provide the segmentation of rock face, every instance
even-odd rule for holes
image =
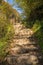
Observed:
[[[30,36],[33,34],[33,33],[34,32],[29,29],[25,28],[25,26],[24,26],[20,23],[16,23],[15,25],[14,23],[15,35],[13,40],[13,44],[12,42],[9,49],[9,54],[6,59],[9,64],[10,65],[43,65],[43,61],[42,63],[43,60],[40,47],[39,46],[37,43],[38,42],[34,39],[35,38]]]

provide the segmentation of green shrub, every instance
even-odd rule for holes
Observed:
[[[34,32],[35,37],[38,39],[38,43],[42,49],[43,51],[43,21],[40,21],[36,20],[36,24],[35,22],[32,28],[32,29]]]
[[[0,13],[1,14],[0,17],[0,58],[1,60],[5,57],[8,52],[8,50],[7,50],[9,46],[9,44],[11,41],[14,35],[13,32],[14,34],[14,29],[12,24],[10,22],[6,17],[6,15],[2,13],[3,14]]]

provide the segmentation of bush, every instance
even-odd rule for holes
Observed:
[[[39,21],[37,19],[32,28],[32,29],[34,32],[34,36],[38,39],[38,43],[42,49],[43,52],[43,21]]]
[[[14,31],[13,26],[8,19],[7,19],[5,14],[1,13],[0,14],[1,14],[0,17],[0,60],[3,60],[6,55],[8,52],[7,48],[9,47],[9,43],[10,43],[12,39],[14,34],[13,35]]]

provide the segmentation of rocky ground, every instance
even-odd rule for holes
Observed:
[[[9,65],[43,65],[43,61],[42,63],[43,59],[42,54],[41,55],[41,50],[38,44],[36,39],[33,37],[32,38],[33,32],[31,29],[24,28],[26,27],[22,25],[24,24],[19,23],[15,23],[17,24],[14,24],[15,35],[13,40],[11,41],[13,41],[10,46],[9,50],[9,54],[6,59],[6,61],[7,61]]]

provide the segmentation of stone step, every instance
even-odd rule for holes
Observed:
[[[22,36],[29,36],[33,34],[33,31],[32,31],[28,29],[24,29],[20,30],[19,29],[17,30],[16,28],[15,33],[16,37],[17,35]]]
[[[30,53],[28,52],[32,51],[35,52],[33,51],[40,52],[41,49],[40,48],[37,44],[37,46],[31,45],[25,46],[27,45],[20,46],[22,45],[15,45],[14,47],[10,48],[10,53],[14,55],[15,54],[19,54]],[[40,49],[40,50],[39,51],[39,49]]]
[[[25,29],[25,26],[22,25],[24,24],[16,23],[14,26],[15,31],[18,31],[19,33],[20,30]]]
[[[38,51],[39,47],[37,46],[31,45],[29,46],[23,46],[23,49],[37,49]]]
[[[13,56],[11,57],[16,56],[14,57],[18,56],[22,56],[23,54],[23,56],[28,55],[33,55],[42,56],[43,58],[43,54],[39,53],[41,52],[34,51],[30,51],[29,53],[17,54],[12,55],[10,54],[6,56]],[[37,53],[36,54],[36,52],[37,52]]]
[[[23,36],[28,35],[28,36],[34,33],[33,32],[33,31],[29,29],[28,29],[24,26],[22,25],[24,24],[16,23],[18,24],[14,25],[15,35],[25,35]]]
[[[21,35],[17,34],[19,35],[14,35],[14,39],[19,39],[28,38],[32,36],[27,34]]]
[[[16,23],[15,25],[14,23],[14,27],[25,27],[26,28],[23,24],[19,23]]]
[[[12,47],[10,48],[17,47],[27,47],[34,46],[35,48],[35,46],[39,48],[41,47],[37,44],[32,44],[34,43],[28,44],[16,44],[12,43],[10,46]]]
[[[31,40],[24,38],[26,39],[15,39],[11,40],[14,41],[10,44],[16,45],[15,44],[19,45],[23,45],[32,44],[38,44],[34,41],[29,41]]]
[[[10,48],[14,48],[18,47],[23,48],[30,49],[34,48],[32,49],[39,48],[40,48],[40,46],[36,44],[35,45],[33,44],[25,44],[21,45],[17,44],[14,45],[13,43],[13,47],[11,44],[12,47]]]
[[[42,63],[43,62],[39,60],[42,60],[42,56],[38,54],[33,54],[35,53],[31,54],[27,53],[29,54],[20,54],[14,55],[10,55],[6,57],[7,62],[11,65],[43,65]],[[37,64],[40,62],[41,64]]]

